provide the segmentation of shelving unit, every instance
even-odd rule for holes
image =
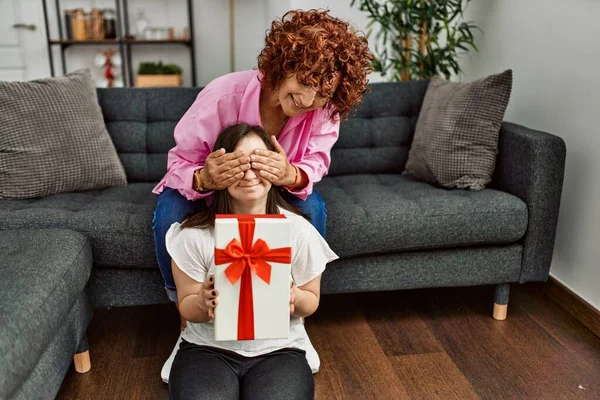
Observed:
[[[63,74],[66,74],[66,61],[65,52],[68,47],[80,45],[118,45],[120,54],[123,61],[123,78],[125,86],[134,86],[134,72],[131,64],[132,46],[137,45],[169,45],[178,44],[187,46],[190,52],[191,75],[192,79],[192,86],[196,86],[196,63],[194,37],[194,32],[193,9],[192,0],[186,0],[187,7],[189,39],[167,39],[163,40],[153,39],[140,39],[130,38],[130,34],[128,12],[128,0],[115,0],[116,22],[117,39],[107,39],[95,40],[91,39],[83,40],[65,39],[63,29],[63,14],[61,13],[60,0],[55,0],[55,4],[59,34],[59,40],[50,39],[50,34],[48,13],[47,6],[47,0],[42,0],[46,30],[48,40],[47,43],[51,75],[55,77],[55,72],[52,46],[60,46],[61,62]]]

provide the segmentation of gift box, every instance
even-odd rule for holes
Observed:
[[[244,340],[288,338],[290,317],[289,310],[291,271],[291,223],[282,213],[272,215],[217,215],[215,222],[215,287],[218,291],[218,304],[215,310],[215,340]]]

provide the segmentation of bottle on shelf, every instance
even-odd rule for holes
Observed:
[[[135,29],[136,39],[140,40],[147,39],[146,35],[148,27],[148,21],[145,15],[145,11],[141,9],[138,9],[137,12],[135,22]]]
[[[109,39],[117,39],[115,9],[106,8],[103,13],[104,23],[104,38]]]
[[[64,9],[65,24],[65,28],[66,38],[69,39],[73,39],[72,26],[72,20],[73,10],[67,9],[65,11]]]

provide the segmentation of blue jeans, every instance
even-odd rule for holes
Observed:
[[[174,189],[167,188],[159,195],[153,219],[153,226],[156,254],[159,268],[163,277],[167,294],[171,301],[177,302],[176,288],[171,269],[171,259],[166,249],[165,237],[167,232],[173,223],[178,222],[182,222],[185,218],[198,212],[206,208],[206,204],[204,200],[190,201]],[[326,214],[325,205],[323,199],[317,192],[313,191],[308,197],[305,202],[292,195],[287,194],[284,196],[288,202],[294,205],[301,211],[309,216],[313,225],[324,238],[325,236]]]

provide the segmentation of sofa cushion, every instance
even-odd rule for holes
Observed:
[[[58,194],[40,198],[15,201],[0,201],[0,229],[29,228],[63,228],[70,229],[86,234],[92,245],[95,266],[157,268],[153,238],[152,219],[157,197],[151,193],[154,183],[135,183],[125,186],[92,191]]]
[[[80,70],[61,77],[36,80],[28,82],[0,82],[0,198],[9,199],[33,198],[51,194],[103,188],[114,186],[124,186],[127,182],[125,172],[104,123],[102,113],[97,101],[96,90],[89,70]]]
[[[480,191],[447,190],[416,180],[410,176],[393,174],[371,174],[327,177],[315,187],[324,199],[328,211],[327,230],[327,239],[334,251],[342,258],[377,253],[385,253],[418,249],[510,243],[520,240],[527,228],[528,213],[526,204],[518,198],[507,193],[491,189]]]
[[[406,171],[421,180],[438,184],[447,188],[466,188],[474,190],[481,190],[490,182],[494,171],[498,149],[498,137],[502,120],[510,97],[512,86],[512,70],[507,70],[502,73],[493,75],[468,83],[446,81],[438,77],[433,77],[429,85],[418,120],[406,167]]]
[[[0,291],[2,298],[0,305],[0,358],[2,362],[0,366],[0,393],[11,393],[23,382],[27,379],[47,347],[54,339],[75,303],[81,296],[91,274],[92,262],[91,249],[88,241],[82,234],[66,230],[9,230],[0,232],[0,275]]]

